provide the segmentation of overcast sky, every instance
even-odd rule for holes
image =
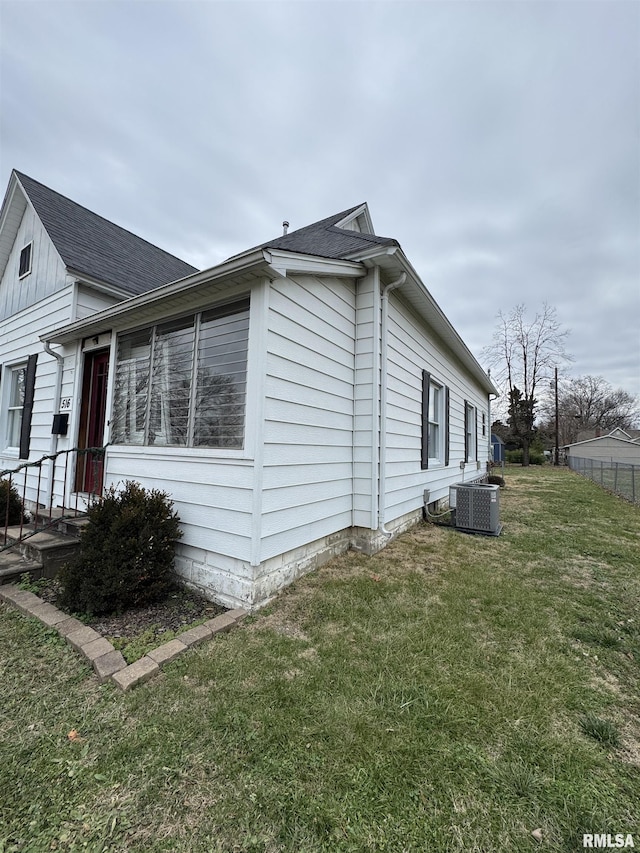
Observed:
[[[498,312],[524,302],[533,314],[545,300],[557,308],[560,323],[572,330],[567,346],[576,358],[567,373],[602,375],[613,385],[640,396],[640,3],[608,1],[447,2],[273,2],[58,0],[0,0],[0,181],[5,186],[14,167],[202,269],[282,233],[283,218],[295,229],[367,200],[376,233],[398,239],[413,266],[476,357],[491,340]]]

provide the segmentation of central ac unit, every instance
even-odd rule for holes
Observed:
[[[450,486],[450,508],[455,511],[455,524],[456,528],[464,531],[489,535],[498,536],[502,529],[499,519],[499,486],[494,484],[474,483],[461,483]]]

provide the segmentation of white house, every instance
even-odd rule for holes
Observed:
[[[14,171],[0,219],[0,313],[3,417],[0,423],[0,467],[66,448],[107,445],[101,475],[107,485],[131,479],[170,494],[181,519],[184,535],[177,549],[176,569],[187,582],[225,604],[258,607],[297,576],[350,547],[372,554],[422,517],[423,506],[447,499],[450,484],[484,477],[490,453],[489,398],[496,389],[444,315],[395,239],[376,236],[366,203],[361,204],[232,257],[218,266],[199,272]],[[84,469],[60,472],[48,486],[58,504],[92,487]],[[69,415],[67,435],[51,436],[52,416],[65,410]],[[34,468],[27,482],[27,497],[36,500]],[[131,238],[125,250],[113,245],[110,228],[117,239]],[[85,240],[88,220],[93,223],[94,244]]]

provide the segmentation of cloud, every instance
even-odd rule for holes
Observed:
[[[367,199],[378,234],[395,237],[476,356],[490,340],[497,311],[524,302],[536,308],[545,300],[557,306],[562,322],[571,327],[575,373],[593,373],[640,394],[637,318],[640,314],[640,5],[614,1],[606,3],[271,2],[203,3],[189,0],[143,3],[49,1],[39,5],[4,1],[1,40],[0,178],[6,182],[13,166],[202,268],[280,233],[283,218],[295,228]]]

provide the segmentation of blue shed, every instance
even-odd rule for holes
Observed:
[[[491,437],[492,457],[494,462],[499,463],[504,463],[505,459],[505,448],[504,441],[498,436],[492,433]]]

